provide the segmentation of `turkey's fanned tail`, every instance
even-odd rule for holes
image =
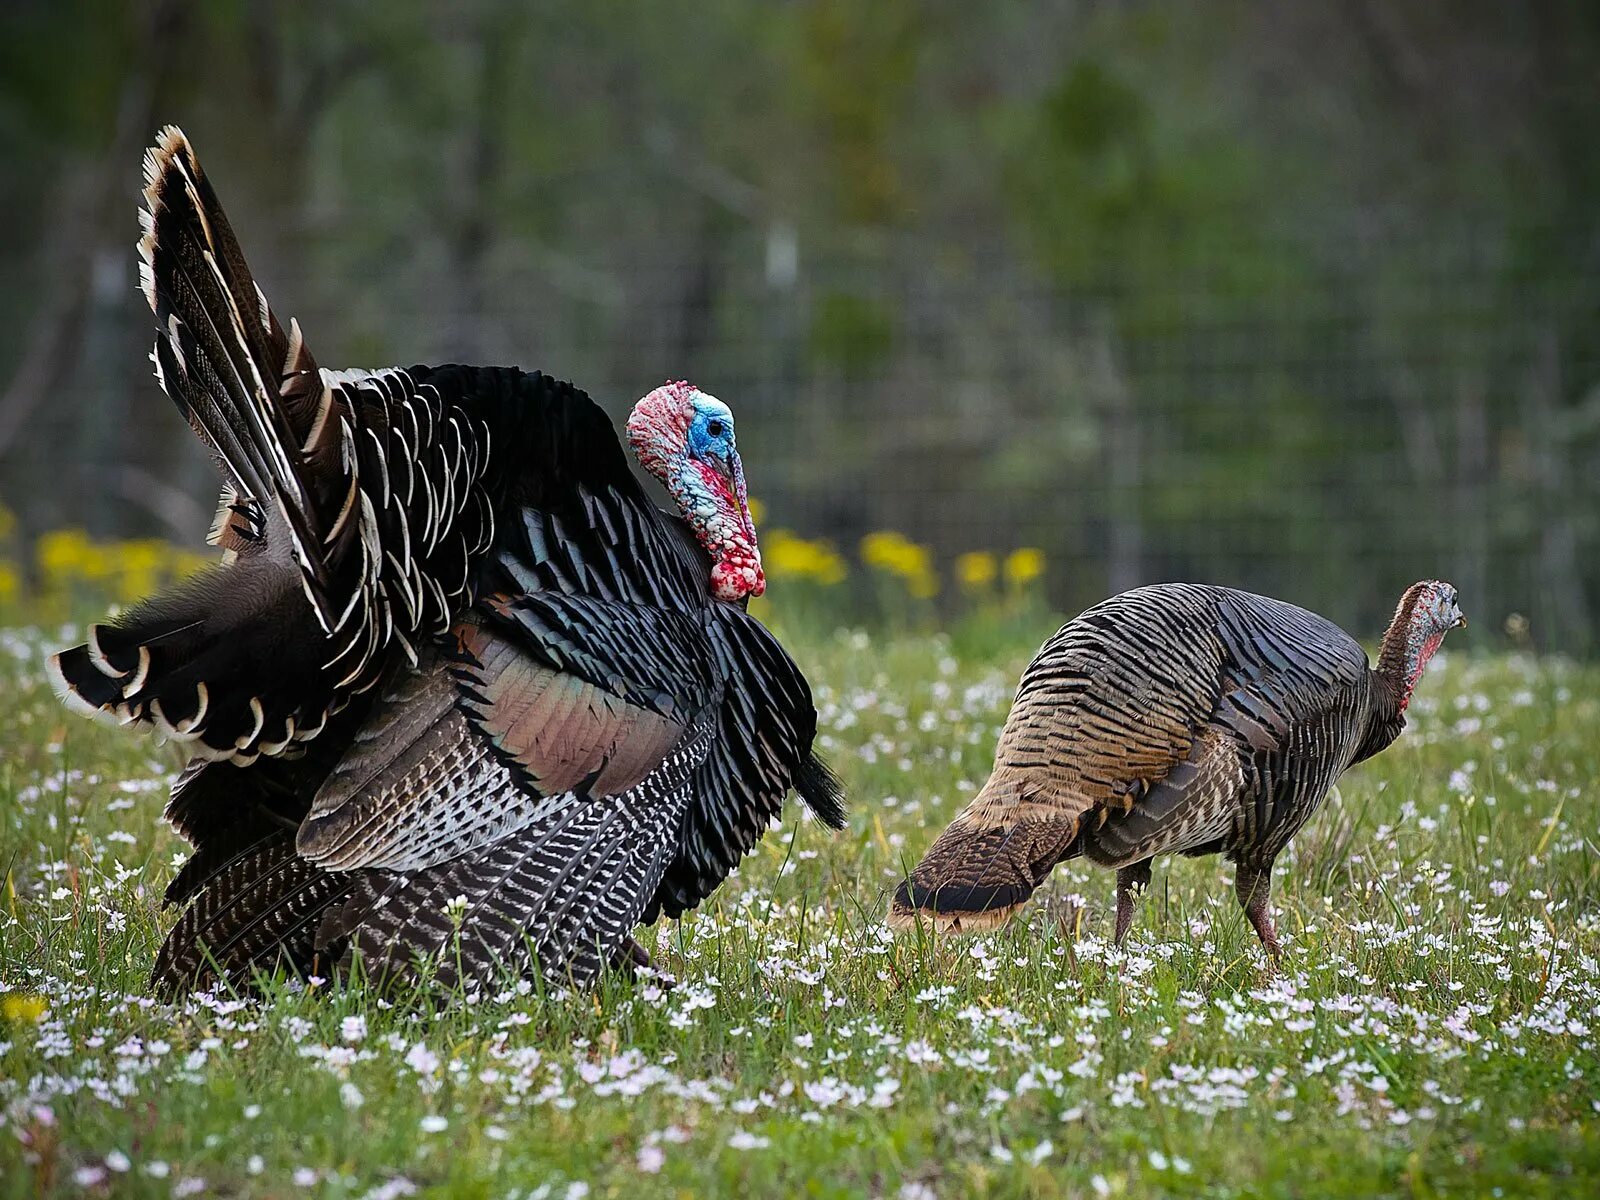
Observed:
[[[141,211],[140,282],[161,329],[152,355],[159,382],[220,463],[226,481],[213,536],[240,573],[212,572],[153,598],[113,623],[90,627],[87,642],[51,659],[52,682],[70,708],[113,723],[151,722],[201,757],[249,759],[316,735],[327,715],[315,702],[324,650],[316,624],[306,618],[296,562],[321,561],[327,532],[316,482],[318,471],[337,470],[337,429],[325,417],[331,399],[296,324],[284,331],[255,282],[221,207],[182,131],[167,126],[145,158],[146,208]]]
[[[147,157],[140,276],[160,328],[153,355],[157,379],[220,463],[225,485],[211,539],[225,550],[224,568],[156,597],[113,623],[92,627],[87,642],[51,659],[52,681],[70,708],[112,723],[150,722],[200,757],[246,763],[316,737],[330,717],[377,681],[394,648],[413,660],[425,637],[442,632],[470,598],[472,567],[494,540],[494,511],[484,484],[490,468],[490,426],[471,401],[482,391],[493,408],[521,375],[506,370],[421,372],[439,385],[402,370],[320,371],[294,321],[281,325],[254,279],[210,184],[182,132],[168,126]]]

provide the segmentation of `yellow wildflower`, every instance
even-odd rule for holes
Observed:
[[[777,529],[764,536],[761,543],[762,560],[766,571],[775,578],[789,578],[808,579],[827,587],[843,582],[848,573],[844,560],[827,541],[803,539],[786,530]]]
[[[12,562],[0,559],[0,603],[4,603],[18,598],[21,588],[21,580],[20,573]]]
[[[79,529],[64,529],[44,533],[36,540],[35,553],[40,573],[48,584],[56,585],[85,574],[85,566],[94,556],[94,549],[87,535]]]
[[[42,996],[30,993],[12,992],[6,994],[0,1002],[0,1012],[7,1021],[30,1024],[36,1023],[47,1009],[47,1002]]]
[[[962,586],[970,591],[984,591],[993,584],[997,576],[998,570],[996,559],[992,553],[984,551],[974,551],[961,554],[955,560],[955,573]]]
[[[938,577],[933,568],[931,552],[928,547],[911,541],[901,534],[893,531],[879,531],[867,534],[860,543],[861,559],[870,567],[901,578],[913,597],[924,599],[933,597],[939,590]]]
[[[116,591],[117,598],[126,601],[138,601],[161,587],[161,577],[168,564],[167,546],[157,540],[139,540],[108,544],[102,548],[108,560],[115,563],[119,579]]]
[[[1005,560],[1004,570],[1007,583],[1014,588],[1023,588],[1040,578],[1045,570],[1045,559],[1042,551],[1032,547],[1023,547],[1012,551]]]

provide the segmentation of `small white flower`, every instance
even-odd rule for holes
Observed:
[[[110,1170],[119,1174],[128,1172],[131,1167],[131,1162],[127,1155],[119,1150],[112,1150],[105,1157],[104,1165]]]
[[[444,1131],[448,1126],[447,1118],[437,1114],[431,1114],[421,1118],[420,1127],[423,1132],[436,1133]]]
[[[658,1145],[646,1145],[639,1148],[636,1160],[638,1170],[645,1173],[654,1174],[661,1170],[665,1162],[665,1153]]]

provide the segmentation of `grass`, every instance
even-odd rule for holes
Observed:
[[[41,655],[64,635],[13,628],[0,643],[0,1196],[496,1196],[808,1195],[1541,1196],[1600,1194],[1596,1033],[1600,1018],[1600,877],[1595,781],[1600,762],[1600,670],[1526,657],[1441,657],[1423,684],[1405,737],[1349,776],[1281,862],[1274,893],[1288,950],[1282,975],[1268,975],[1218,859],[1162,861],[1124,956],[1107,946],[1112,877],[1076,863],[1057,869],[1049,895],[998,935],[945,944],[886,934],[880,922],[895,881],[984,776],[1015,677],[1046,629],[968,639],[846,634],[790,638],[819,693],[826,747],[852,793],[851,827],[835,836],[793,811],[700,913],[646,933],[677,989],[609,978],[598,994],[548,996],[526,985],[492,996],[393,1005],[358,991],[275,982],[261,1004],[214,996],[171,1008],[146,998],[145,979],[165,924],[158,898],[182,846],[158,819],[175,752],[62,714],[42,680]]]

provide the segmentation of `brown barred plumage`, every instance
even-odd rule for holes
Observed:
[[[816,719],[805,677],[766,630],[713,588],[714,563],[701,536],[648,501],[604,412],[573,386],[515,369],[456,366],[335,372],[317,367],[297,323],[275,318],[185,137],[169,126],[147,157],[140,277],[160,327],[153,356],[158,380],[216,457],[225,482],[212,539],[224,552],[221,566],[102,625],[50,662],[57,689],[71,708],[116,724],[145,723],[184,745],[194,758],[173,790],[167,816],[197,849],[167,893],[184,910],[156,960],[156,981],[169,990],[282,965],[302,973],[340,969],[357,953],[382,978],[404,977],[423,959],[446,980],[483,985],[495,971],[531,969],[585,982],[606,962],[640,963],[632,925],[693,907],[721,882],[764,831],[792,786],[830,824],[843,822],[838,784],[811,751]],[[729,409],[684,383],[647,396],[657,435],[698,402],[729,428],[708,459],[692,458],[685,426],[681,465],[720,480],[747,523]],[[752,531],[738,548],[759,582]]]
[[[1220,587],[1171,584],[1139,588],[1095,605],[1058,631],[1026,668],[996,752],[994,771],[976,798],[937,838],[893,899],[889,924],[904,929],[925,918],[942,931],[970,931],[994,927],[1016,912],[1059,861],[1081,855],[1118,872],[1117,942],[1127,934],[1136,891],[1149,881],[1149,861],[1157,855],[1222,853],[1238,865],[1238,895],[1266,949],[1276,957],[1278,945],[1267,902],[1271,864],[1347,767],[1381,750],[1399,734],[1411,689],[1447,629],[1462,622],[1453,587],[1429,580],[1409,588],[1398,608],[1375,671],[1358,643],[1329,621],[1288,603]]]

